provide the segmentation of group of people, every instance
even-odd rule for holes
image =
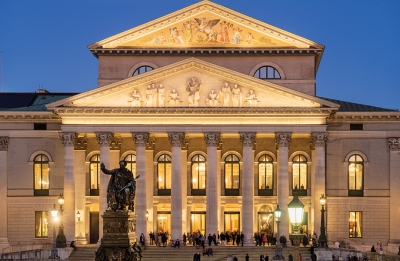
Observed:
[[[156,244],[155,245],[160,247],[162,247],[160,246],[166,247],[168,242],[168,238],[169,236],[168,232],[165,232],[161,230],[159,233],[155,233],[151,232],[149,233],[150,245]]]

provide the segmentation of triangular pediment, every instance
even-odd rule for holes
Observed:
[[[89,46],[90,49],[153,48],[200,48],[198,47],[217,48],[297,48],[306,49],[311,48],[324,49],[322,45],[247,16],[215,3],[208,1],[202,1],[142,25],[95,43]]]
[[[338,108],[337,104],[256,78],[195,58],[191,58],[166,66],[101,87],[92,90],[48,105],[48,109],[66,108],[128,108],[132,110],[155,108],[162,110],[172,108],[178,109],[183,108],[193,109],[200,108],[248,108],[252,109],[273,108]]]

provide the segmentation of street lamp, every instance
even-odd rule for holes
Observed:
[[[273,258],[273,260],[285,260],[285,259],[282,255],[282,249],[280,245],[279,234],[279,227],[281,214],[281,210],[279,209],[279,205],[277,205],[277,207],[275,211],[274,211],[276,219],[277,227],[277,238],[276,236],[277,241],[276,242],[275,255]]]
[[[60,216],[59,231],[57,236],[56,245],[58,248],[62,248],[66,247],[66,238],[64,234],[63,225],[63,209],[64,199],[63,194],[59,194],[61,195],[58,198],[58,202],[60,206],[59,212],[60,214]]]
[[[48,259],[57,259],[61,258],[58,256],[58,250],[56,244],[56,223],[57,223],[59,219],[58,218],[58,209],[57,211],[56,206],[54,203],[53,208],[50,212],[53,219],[53,245],[51,250],[51,254]]]
[[[325,211],[324,207],[326,202],[326,199],[323,193],[320,198],[320,203],[322,207],[321,212],[321,223],[320,232],[320,236],[318,240],[319,246],[326,246],[327,242],[327,239],[325,231]]]
[[[299,246],[301,241],[303,237],[303,235],[299,233],[299,228],[302,223],[303,216],[304,212],[304,205],[298,198],[297,190],[293,190],[293,200],[288,204],[289,216],[290,220],[292,224],[292,231],[293,233],[289,235],[290,240],[291,240],[294,247],[294,256],[295,254],[294,260],[297,261],[299,260]]]

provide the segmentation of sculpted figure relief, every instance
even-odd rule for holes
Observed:
[[[106,169],[104,164],[105,163],[101,162],[101,169],[104,174],[111,175],[107,189],[107,203],[108,207],[107,210],[111,210],[113,211],[130,209],[128,210],[134,211],[134,202],[136,186],[136,179],[140,177],[138,175],[135,180],[133,173],[128,169],[126,167],[127,164],[126,161],[120,161],[120,168],[110,170]]]
[[[250,90],[246,97],[246,99],[248,106],[252,107],[256,106],[258,101],[257,98],[257,97],[253,90]]]
[[[224,87],[222,87],[221,92],[223,99],[223,106],[225,107],[229,107],[230,103],[231,95],[232,93],[231,88],[226,81],[224,84]]]
[[[165,105],[165,90],[162,84],[159,84],[158,91],[158,107],[164,107]]]
[[[148,86],[146,90],[146,105],[147,107],[151,107],[153,104],[153,91],[151,85],[148,85]]]
[[[239,88],[237,84],[236,83],[232,89],[232,105],[233,107],[237,107],[242,106],[242,92],[240,88]]]
[[[180,102],[180,97],[178,93],[177,93],[175,89],[174,89],[170,92],[169,97],[169,104],[171,107],[175,107],[179,106]]]
[[[218,104],[218,100],[219,96],[218,95],[214,90],[213,88],[208,95],[206,101],[210,107],[216,107]]]
[[[136,89],[134,89],[132,95],[131,93],[132,101],[132,106],[135,107],[140,107],[141,103],[141,97],[139,93],[138,93]]]
[[[197,107],[199,104],[200,96],[201,82],[198,81],[197,78],[193,77],[187,82],[188,99],[189,107]]]

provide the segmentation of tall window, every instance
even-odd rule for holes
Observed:
[[[90,195],[99,195],[100,181],[100,154],[94,154],[90,159],[89,167],[90,179]]]
[[[127,164],[126,168],[130,170],[133,174],[135,178],[136,176],[136,155],[132,154],[127,155],[124,159],[125,160]]]
[[[273,183],[273,160],[271,156],[267,155],[263,155],[259,157],[258,162],[258,195],[263,196],[267,196],[272,195]]]
[[[35,211],[35,237],[38,238],[47,238],[48,236],[48,225],[47,212],[41,211]]]
[[[196,155],[191,158],[191,174],[192,178],[191,182],[192,190],[192,194],[196,195],[203,194],[205,195],[206,181],[206,161],[205,157],[199,154]]]
[[[240,163],[239,159],[236,155],[230,154],[225,159],[224,169],[225,173],[225,194],[230,196],[232,192],[235,195],[239,195],[240,181]]]
[[[280,79],[281,77],[279,73],[274,67],[268,66],[265,66],[261,67],[255,72],[253,76],[260,79]]]
[[[166,195],[170,195],[171,183],[171,172],[172,174],[171,157],[165,153],[158,158],[157,166],[157,170],[158,178],[157,176],[158,183],[157,181],[158,194]]]
[[[362,212],[356,211],[352,212],[349,212],[349,237],[352,238],[361,238],[362,236]]]
[[[355,154],[356,155],[352,155],[349,159],[348,167],[349,187],[349,191],[348,195],[351,196],[363,196],[363,178],[364,162],[363,158],[359,155]]]
[[[303,155],[297,155],[293,158],[292,167],[293,185],[293,189],[298,189],[300,194],[299,195],[301,194],[301,190],[306,190],[307,188],[307,160],[305,156]]]
[[[34,175],[34,195],[37,196],[45,196],[49,195],[49,160],[47,156],[43,154],[38,154],[34,159],[33,167]]]
[[[134,72],[132,76],[134,76],[150,71],[154,69],[155,68],[153,68],[149,66],[142,66],[138,68],[137,68]]]

